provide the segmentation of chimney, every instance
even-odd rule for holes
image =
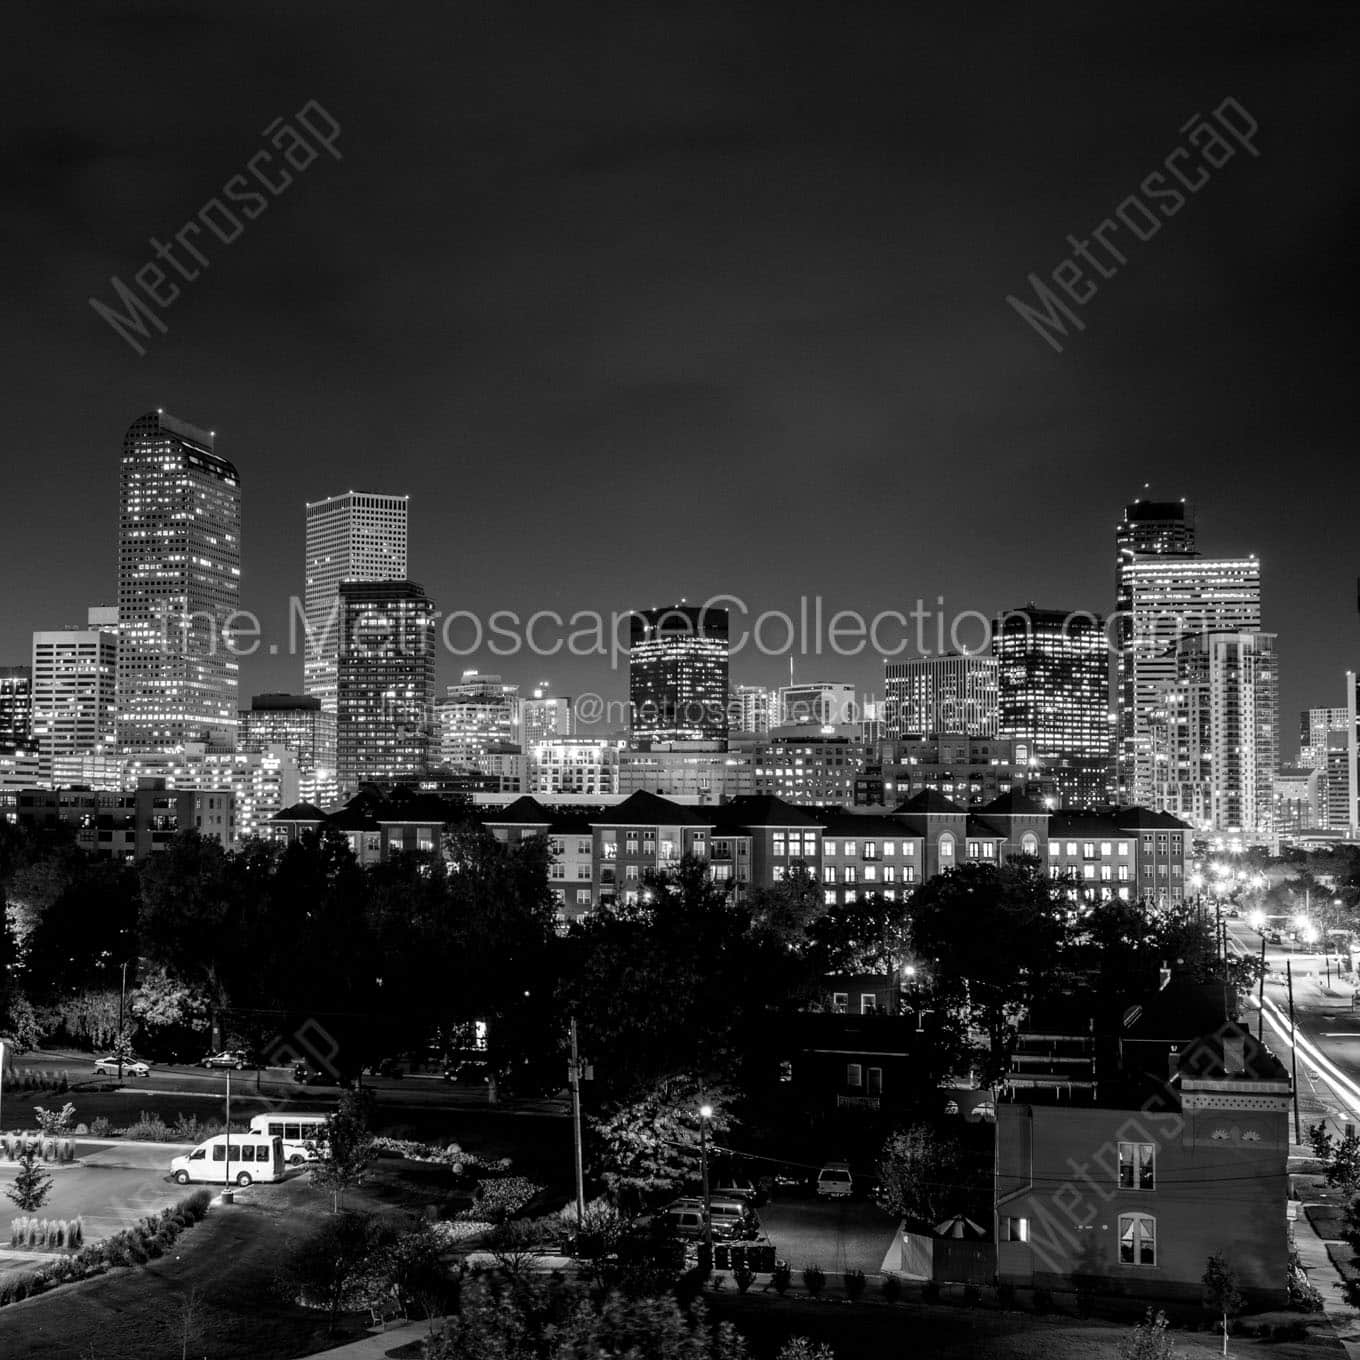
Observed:
[[[1227,1076],[1238,1076],[1246,1073],[1245,1052],[1245,1035],[1240,1031],[1225,1034],[1223,1040],[1224,1069]]]

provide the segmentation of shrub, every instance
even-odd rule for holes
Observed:
[[[861,1297],[865,1290],[867,1282],[865,1274],[862,1270],[857,1269],[845,1273],[843,1280],[844,1291],[849,1299],[855,1300]]]
[[[902,1282],[896,1275],[885,1275],[882,1280],[881,1288],[884,1298],[890,1302],[897,1302],[902,1297]]]
[[[498,1222],[511,1217],[525,1208],[543,1188],[525,1177],[509,1176],[497,1179],[480,1181],[474,1190],[472,1205],[459,1213],[459,1218]]]
[[[179,1202],[176,1207],[176,1211],[183,1214],[188,1224],[195,1224],[205,1217],[212,1200],[212,1192],[204,1188],[194,1192]]]
[[[825,1286],[826,1280],[825,1274],[816,1264],[805,1267],[802,1273],[803,1284],[810,1294],[815,1297],[820,1294]]]
[[[743,1265],[736,1268],[733,1272],[734,1283],[741,1294],[747,1293],[755,1279],[755,1272]]]
[[[202,1137],[198,1116],[181,1113],[177,1116],[173,1129],[175,1140],[198,1143]]]
[[[141,1111],[138,1120],[124,1129],[124,1137],[132,1140],[158,1142],[172,1141],[172,1131],[159,1116],[147,1111]]]
[[[714,1291],[720,1291],[724,1286],[726,1277],[723,1273],[719,1272],[714,1274],[711,1281],[711,1286]]]
[[[791,1269],[787,1263],[778,1262],[771,1275],[771,1282],[777,1294],[784,1295],[790,1286],[792,1274]]]
[[[80,1247],[84,1240],[83,1217],[78,1214],[75,1219],[71,1221],[70,1234],[70,1240],[68,1244],[73,1247]]]
[[[0,1278],[0,1306],[21,1300],[29,1296],[33,1291],[34,1272],[20,1274],[13,1274]]]
[[[91,1120],[89,1127],[90,1135],[97,1138],[104,1138],[110,1135],[112,1127],[110,1120],[104,1116],[97,1116]]]

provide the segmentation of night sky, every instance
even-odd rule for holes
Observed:
[[[31,4],[7,10],[3,147],[8,450],[2,466],[10,580],[0,610],[0,664],[27,660],[30,630],[82,619],[85,604],[113,598],[119,441],[132,419],[155,406],[217,431],[217,449],[241,469],[244,497],[244,603],[283,642],[289,593],[303,589],[303,502],[350,488],[412,494],[410,571],[444,609],[619,610],[724,592],[792,613],[803,593],[871,613],[945,595],[946,609],[1111,608],[1114,521],[1139,492],[1195,502],[1204,551],[1262,556],[1266,626],[1282,636],[1282,729],[1291,752],[1298,707],[1343,702],[1341,670],[1359,662],[1353,510],[1360,488],[1354,445],[1355,326],[1348,304],[1355,194],[1355,8],[1181,2],[1169,5],[693,6]],[[1122,236],[1127,260],[1079,313],[1086,327],[1055,353],[1004,301],[1055,266],[1186,138],[1181,125],[1232,96],[1259,122],[1259,159],[1240,151],[1145,245]],[[231,243],[202,242],[210,266],[182,289],[140,358],[89,306],[153,257],[148,237],[169,238],[310,100],[339,120],[338,160],[322,154]],[[571,691],[625,692],[602,661],[483,655],[440,660],[442,681],[466,665]],[[881,666],[870,656],[798,659],[799,676],[880,686]],[[300,657],[244,662],[241,693],[302,687]],[[788,659],[741,656],[733,681],[778,682]]]

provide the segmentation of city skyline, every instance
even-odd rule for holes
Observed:
[[[1108,537],[1122,505],[1140,492],[1195,501],[1216,551],[1258,554],[1269,586],[1261,626],[1279,636],[1282,711],[1328,703],[1360,647],[1353,560],[1318,528],[1319,496],[1346,505],[1360,488],[1347,434],[1355,340],[1334,295],[1349,193],[1350,14],[1139,8],[1064,13],[864,17],[840,43],[809,13],[667,14],[581,30],[545,15],[535,60],[502,15],[431,15],[420,37],[360,13],[344,37],[282,14],[112,17],[68,33],[20,15],[10,207],[15,273],[11,432],[26,469],[7,486],[13,550],[46,568],[0,616],[0,665],[23,661],[33,629],[59,627],[109,595],[116,435],[138,411],[161,406],[214,428],[248,488],[243,605],[286,634],[286,583],[303,593],[295,524],[305,503],[351,485],[411,494],[411,572],[445,609],[629,608],[735,590],[759,606],[789,610],[803,593],[871,613],[920,598],[991,615],[1029,599],[1109,612]],[[1182,126],[1232,97],[1259,124],[1258,157],[1240,150],[1081,310],[1084,327],[1056,354],[1004,301],[1079,242],[1183,140]],[[205,258],[139,356],[88,305],[134,274],[257,150],[262,130],[316,99],[333,115],[340,138],[229,246],[204,232]],[[441,681],[472,665],[571,693],[623,685],[591,663],[470,655],[441,666]],[[244,661],[241,694],[301,687],[289,659]],[[160,67],[160,100],[138,97],[119,72],[150,60]],[[788,660],[735,661],[742,682],[781,684]],[[837,678],[871,688],[878,659],[865,657]],[[510,63],[517,77],[488,91],[486,74]],[[685,478],[705,493],[651,495]],[[291,57],[255,70],[261,45]],[[202,101],[205,80],[234,97]],[[72,72],[60,90],[38,73]]]

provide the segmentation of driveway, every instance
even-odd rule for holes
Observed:
[[[857,1269],[877,1275],[896,1232],[897,1221],[871,1202],[854,1199],[817,1199],[819,1198],[775,1200],[758,1209],[764,1231],[774,1244],[778,1256],[789,1263],[796,1275],[806,1265],[818,1265],[829,1277]]]

